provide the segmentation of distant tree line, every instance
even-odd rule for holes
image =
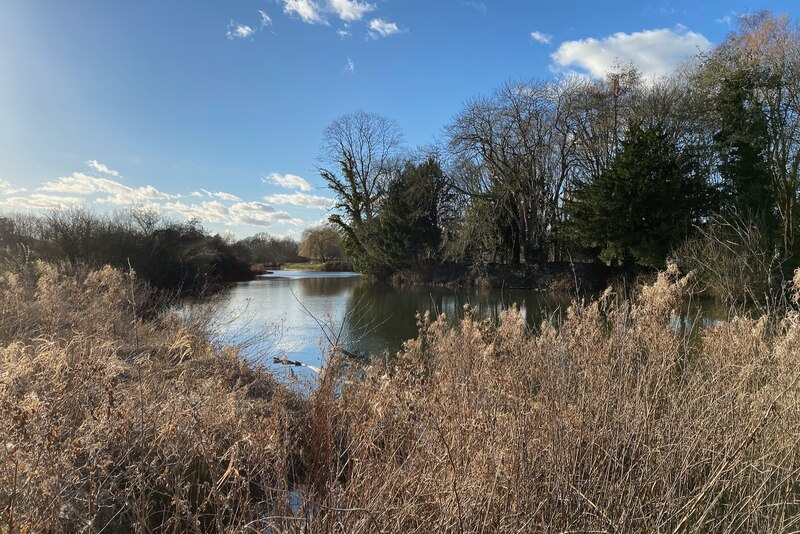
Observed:
[[[537,268],[554,261],[597,260],[622,267],[662,267],[670,256],[711,277],[726,275],[714,272],[726,242],[731,256],[756,247],[766,260],[761,268],[737,276],[754,279],[797,266],[800,248],[800,32],[789,19],[764,12],[740,18],[739,27],[718,47],[658,80],[643,80],[636,68],[619,65],[602,80],[575,76],[556,80],[507,83],[490,95],[470,99],[446,127],[443,140],[435,147],[408,152],[398,123],[379,115],[359,111],[336,119],[324,132],[318,170],[336,196],[335,213],[329,218],[342,237],[345,250],[360,270],[383,275],[429,262],[497,263]]]
[[[301,253],[299,242],[291,238],[259,233],[241,240],[207,232],[197,221],[179,222],[165,218],[152,211],[134,209],[116,213],[100,214],[83,209],[49,211],[41,215],[27,214],[7,214],[0,216],[0,268],[17,271],[37,260],[82,264],[92,267],[108,265],[122,269],[133,268],[137,275],[157,288],[176,290],[188,293],[197,292],[220,283],[247,280],[267,268],[276,268],[287,263],[319,258],[313,251]],[[334,242],[323,251],[328,255],[321,260],[337,258],[339,237],[334,231]],[[329,228],[314,228],[305,233],[311,237],[320,232],[330,232]]]

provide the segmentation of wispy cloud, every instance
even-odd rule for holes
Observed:
[[[485,14],[487,11],[487,7],[486,3],[477,1],[468,1],[463,3],[466,6]]]
[[[333,199],[321,196],[302,193],[301,192],[289,194],[275,194],[264,197],[264,201],[278,205],[290,205],[309,208],[320,209],[327,209],[331,207],[333,203]]]
[[[278,211],[271,205],[261,202],[238,202],[229,206],[217,201],[208,201],[197,204],[189,204],[182,202],[172,202],[163,204],[163,208],[186,219],[196,219],[204,223],[223,224],[230,226],[245,225],[263,227],[268,227],[281,222],[297,226],[303,226],[305,222],[284,211]]]
[[[337,35],[341,38],[339,39],[344,39],[348,38],[352,35],[350,31],[346,29],[340,29],[338,30],[337,31]]]
[[[0,179],[0,195],[12,195],[20,192],[24,192],[26,188],[14,188],[7,180]]]
[[[254,34],[254,30],[250,26],[243,24],[238,23],[233,20],[231,20],[228,25],[228,30],[226,34],[229,40],[237,39],[241,39],[250,37]]]
[[[321,7],[314,0],[280,0],[283,5],[283,11],[287,14],[298,17],[304,22],[310,24],[328,24],[323,16]]]
[[[266,183],[271,183],[287,189],[296,189],[302,191],[309,191],[313,188],[306,180],[299,176],[288,174],[283,175],[276,173],[271,173],[262,180]]]
[[[402,31],[395,22],[390,22],[380,18],[377,18],[370,21],[369,26],[370,31],[369,33],[372,38],[375,39],[379,37],[386,37],[397,34],[402,32]]]
[[[355,72],[355,65],[351,58],[348,57],[346,60],[345,69],[344,67],[345,72],[352,74]]]
[[[81,204],[83,199],[75,197],[68,197],[35,193],[25,197],[13,197],[0,201],[0,205],[2,205],[14,208],[39,210],[64,209]]]
[[[727,26],[731,25],[737,21],[741,15],[736,11],[732,11],[727,14],[714,20],[719,24],[722,24]]]
[[[708,50],[713,46],[705,36],[679,25],[673,29],[659,29],[628,33],[620,32],[601,39],[592,38],[563,42],[551,56],[556,70],[562,70],[577,67],[596,77],[601,77],[608,73],[617,63],[630,63],[639,68],[644,78],[651,80],[666,75],[683,61],[701,52]]]
[[[119,173],[115,170],[110,169],[109,167],[104,164],[99,162],[96,160],[90,160],[86,162],[88,166],[98,172],[112,176],[119,177]]]
[[[533,31],[530,35],[532,39],[542,44],[550,44],[552,40],[552,35],[543,33],[539,31]]]
[[[329,4],[331,9],[341,20],[349,22],[361,20],[365,14],[375,10],[375,5],[365,2],[357,0],[329,0]]]
[[[203,194],[211,198],[214,198],[225,201],[241,201],[242,199],[235,195],[229,193],[223,192],[214,192],[203,189],[201,189],[202,194],[200,196]],[[194,192],[192,195],[194,196]]]
[[[272,24],[272,20],[270,16],[264,11],[262,10],[258,10],[258,12],[261,18],[261,28],[263,29],[268,27]]]
[[[73,206],[92,205],[106,209],[117,207],[144,207],[161,212],[167,212],[186,219],[196,219],[204,223],[220,225],[230,228],[249,226],[261,228],[274,227],[285,232],[290,227],[301,229],[308,225],[303,219],[291,213],[295,208],[275,208],[276,205],[318,209],[328,208],[333,199],[299,192],[312,190],[311,185],[301,177],[289,174],[283,175],[273,173],[263,180],[297,191],[289,194],[277,194],[260,201],[247,201],[229,192],[201,189],[191,192],[181,200],[181,195],[164,193],[151,185],[131,187],[111,178],[113,171],[104,165],[93,160],[86,164],[94,170],[108,176],[99,176],[94,173],[76,172],[43,183],[30,194],[20,194],[24,189],[12,187],[9,182],[0,179],[0,206],[23,210],[65,209]]]
[[[137,188],[133,188],[109,179],[90,176],[80,172],[75,172],[68,176],[61,177],[54,181],[46,182],[36,190],[51,193],[65,193],[85,196],[105,194],[109,196],[96,199],[98,203],[105,203],[117,205],[128,205],[175,198],[175,196],[164,193],[149,185]]]

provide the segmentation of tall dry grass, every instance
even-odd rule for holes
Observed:
[[[265,372],[241,361],[233,349],[218,351],[192,328],[171,317],[140,320],[134,304],[148,301],[147,289],[126,274],[110,268],[92,272],[68,272],[41,263],[27,276],[8,274],[0,277],[0,482],[0,532],[200,532],[238,530],[267,514],[285,513],[286,494],[297,452],[300,401]]]
[[[351,379],[339,397],[336,418],[341,433],[336,477],[327,489],[335,508],[367,510],[371,513],[317,513],[315,525],[321,532],[341,525],[342,531],[435,532],[791,532],[800,528],[800,316],[793,310],[781,321],[738,319],[709,328],[692,344],[670,326],[688,281],[672,272],[664,273],[633,302],[618,301],[611,293],[588,305],[574,305],[560,328],[544,323],[539,334],[530,336],[518,311],[506,311],[498,325],[468,317],[454,330],[443,320],[422,319],[419,339],[408,342],[396,362],[372,365],[362,380]]]
[[[168,317],[131,323],[138,289],[129,275],[110,269],[77,275],[42,265],[34,276],[0,279],[0,409],[6,417],[0,418],[0,520],[4,530],[16,532],[619,532],[793,532],[800,527],[800,313],[788,308],[781,317],[739,318],[712,326],[690,341],[673,327],[675,312],[687,289],[687,280],[669,271],[629,302],[608,292],[596,302],[573,305],[561,327],[546,323],[532,334],[517,310],[505,311],[498,325],[468,315],[457,327],[422,316],[419,337],[407,343],[397,357],[358,367],[340,365],[336,351],[312,394],[301,400],[259,367],[239,360],[234,349],[217,351],[197,329]]]

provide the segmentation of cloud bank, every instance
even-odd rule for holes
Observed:
[[[656,29],[630,33],[619,32],[601,39],[592,38],[563,42],[551,56],[556,70],[579,69],[595,77],[602,77],[618,63],[633,64],[639,68],[644,78],[653,79],[667,75],[683,61],[701,52],[709,50],[714,45],[700,33],[689,31],[685,27],[679,26],[674,29]]]

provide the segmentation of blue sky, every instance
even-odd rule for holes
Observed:
[[[579,1],[552,2],[432,0],[145,0],[129,1],[87,0],[0,0],[0,212],[83,204],[97,211],[149,204],[174,219],[198,217],[210,231],[231,230],[241,237],[262,231],[293,236],[325,217],[330,195],[313,169],[322,131],[337,116],[361,109],[395,118],[403,128],[409,148],[433,142],[467,98],[490,92],[508,79],[550,78],[571,71],[597,75],[618,59],[638,63],[646,75],[663,73],[687,56],[723,40],[739,14],[765,8],[797,18],[800,8],[795,0],[738,1],[655,1],[651,3]]]

